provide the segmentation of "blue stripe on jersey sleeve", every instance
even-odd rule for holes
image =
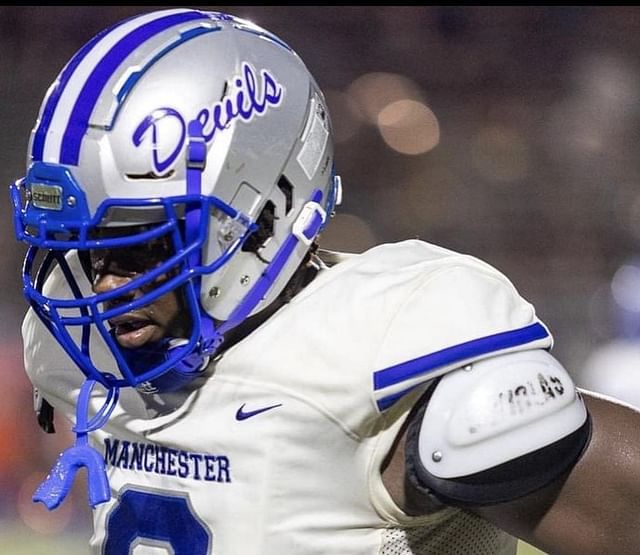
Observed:
[[[447,365],[460,361],[466,360],[493,352],[503,350],[546,338],[549,334],[545,327],[537,322],[526,327],[492,335],[473,340],[457,345],[402,363],[374,372],[374,390],[379,390],[405,381]],[[378,401],[379,407],[384,399]]]
[[[393,405],[397,401],[409,393],[417,387],[425,383],[420,383],[405,389],[404,389],[396,393],[383,397],[376,401],[377,406],[380,411],[384,411]]]

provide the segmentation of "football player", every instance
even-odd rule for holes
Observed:
[[[60,457],[33,497],[53,510],[63,502],[79,469],[86,468],[94,522],[91,548],[94,553],[263,554],[514,554],[517,536],[551,553],[637,553],[638,538],[640,419],[631,409],[579,393],[564,367],[550,354],[552,335],[506,277],[481,260],[416,240],[380,245],[359,255],[318,250],[317,239],[341,200],[341,182],[335,168],[330,117],[323,94],[300,58],[283,40],[256,25],[222,13],[172,8],[130,18],[97,35],[68,62],[47,94],[31,136],[27,174],[11,188],[17,238],[29,245],[23,272],[24,292],[31,306],[23,323],[26,370],[37,391],[39,422],[52,432],[54,409],[73,421],[77,440]]]

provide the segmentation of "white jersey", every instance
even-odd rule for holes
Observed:
[[[137,391],[122,391],[120,404],[104,428],[92,434],[95,447],[105,456],[113,498],[94,510],[94,534],[90,542],[94,553],[257,555],[394,555],[515,554],[516,541],[483,520],[451,508],[420,517],[408,517],[393,501],[383,485],[380,468],[411,408],[430,379],[475,360],[508,351],[551,347],[551,335],[503,274],[477,259],[418,241],[379,246],[321,271],[314,281],[266,322],[209,366],[206,379],[171,410],[157,411],[159,403],[171,404],[171,399],[156,397],[145,404]],[[45,397],[71,418],[82,377],[60,353],[33,315],[28,315],[24,327],[27,373]]]

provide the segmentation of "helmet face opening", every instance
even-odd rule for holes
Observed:
[[[30,140],[28,174],[11,188],[16,237],[30,246],[23,270],[23,289],[34,311],[85,375],[110,387],[131,386],[150,391],[176,387],[193,377],[223,340],[224,333],[274,302],[302,261],[333,209],[340,183],[334,171],[330,121],[324,97],[302,61],[286,43],[256,25],[225,14],[186,9],[168,9],[128,19],[98,35],[77,52],[61,72],[44,100]],[[149,313],[161,306],[178,312],[175,319],[154,320]],[[106,352],[112,362],[106,366],[97,362],[96,352]]]
[[[50,209],[37,207],[32,192],[34,184],[27,179],[13,186],[14,200],[27,199],[25,204],[15,204],[18,235],[30,245],[24,269],[23,286],[25,294],[36,312],[86,375],[107,385],[136,386],[151,381],[178,362],[178,356],[198,348],[202,341],[202,318],[199,302],[199,282],[201,275],[217,273],[240,248],[256,227],[249,218],[217,198],[191,195],[161,199],[137,200],[108,199],[96,212],[95,217],[71,221],[72,225],[59,225],[64,219],[63,208],[50,218]],[[117,373],[96,368],[92,361],[91,350],[92,337],[108,349],[116,362]],[[177,342],[180,347],[174,354],[151,365],[140,364],[141,348],[164,353]],[[68,285],[56,294],[43,290],[47,278],[54,270]],[[78,276],[78,268],[72,269],[67,259],[76,251],[85,276]],[[152,214],[155,220],[161,212],[160,221],[144,224],[128,224]],[[43,249],[50,249],[50,254],[36,267],[36,254]],[[188,213],[196,213],[199,217],[190,224],[186,219]],[[204,246],[211,242],[206,261],[201,256]],[[172,305],[174,314],[157,314]],[[49,184],[55,190],[66,190],[65,186]],[[41,190],[45,187],[40,179],[36,184]]]

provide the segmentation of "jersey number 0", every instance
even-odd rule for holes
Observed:
[[[119,503],[108,518],[106,541],[104,555],[119,555],[130,552],[138,544],[171,547],[170,552],[176,555],[206,555],[210,553],[210,535],[207,529],[191,510],[186,498],[144,491],[126,490],[120,497]]]

